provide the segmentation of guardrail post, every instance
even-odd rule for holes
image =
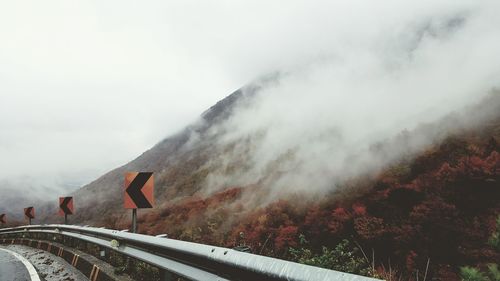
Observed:
[[[175,275],[170,272],[163,269],[160,269],[160,280],[163,281],[175,281]]]
[[[103,260],[107,262],[108,260],[108,256],[106,252],[106,248],[104,247],[99,247],[99,255],[102,261]]]

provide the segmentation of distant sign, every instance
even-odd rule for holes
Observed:
[[[152,172],[127,172],[125,176],[124,208],[130,209],[145,208],[152,208],[154,204],[154,198],[153,194],[154,188],[154,178]]]
[[[4,214],[0,214],[0,223],[4,223],[5,225],[6,221],[6,215]]]
[[[59,214],[60,216],[71,215],[74,213],[73,198],[74,197],[60,197],[59,200]]]
[[[28,208],[24,208],[24,213],[26,218],[29,219],[34,219],[35,217],[35,211],[34,207],[26,207]]]

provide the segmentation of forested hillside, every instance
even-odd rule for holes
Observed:
[[[390,267],[394,276],[415,276],[417,269],[423,275],[429,261],[428,275],[439,280],[458,280],[459,266],[482,265],[500,260],[500,254],[485,242],[495,231],[495,222],[500,212],[500,117],[499,96],[493,93],[488,99],[463,111],[471,119],[465,122],[460,115],[451,115],[437,123],[424,125],[412,132],[404,132],[394,139],[373,146],[374,153],[380,157],[396,143],[407,142],[417,133],[442,131],[444,136],[417,153],[404,155],[378,172],[349,179],[337,188],[325,193],[292,192],[269,203],[270,190],[263,184],[258,182],[248,186],[229,186],[223,190],[209,195],[194,192],[193,187],[209,174],[210,170],[193,170],[200,158],[194,158],[167,176],[182,182],[178,190],[170,190],[156,209],[139,211],[140,232],[151,234],[167,233],[172,238],[230,247],[246,245],[255,253],[300,261],[318,262],[311,258],[322,253],[323,249],[333,249],[346,238],[350,242],[345,245],[370,265],[374,262],[375,270],[387,275]],[[129,219],[128,215],[111,215],[103,221],[106,226],[119,229],[128,228]]]

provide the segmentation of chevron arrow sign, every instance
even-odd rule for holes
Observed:
[[[154,188],[154,178],[152,172],[127,172],[125,176],[124,208],[130,209],[145,208],[153,208],[154,202],[154,198],[153,194]]]
[[[35,217],[35,211],[34,207],[26,207],[28,208],[24,208],[24,213],[26,218],[29,219],[34,219]]]
[[[4,223],[5,225],[6,221],[6,215],[4,214],[0,214],[0,223]]]
[[[60,216],[71,215],[74,213],[73,198],[74,197],[60,197],[59,200],[59,214]]]

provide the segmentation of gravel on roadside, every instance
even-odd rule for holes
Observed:
[[[89,279],[79,271],[66,262],[65,260],[49,253],[45,251],[21,245],[7,245],[5,248],[20,254],[30,261],[36,269],[43,280],[48,281],[88,281]]]

